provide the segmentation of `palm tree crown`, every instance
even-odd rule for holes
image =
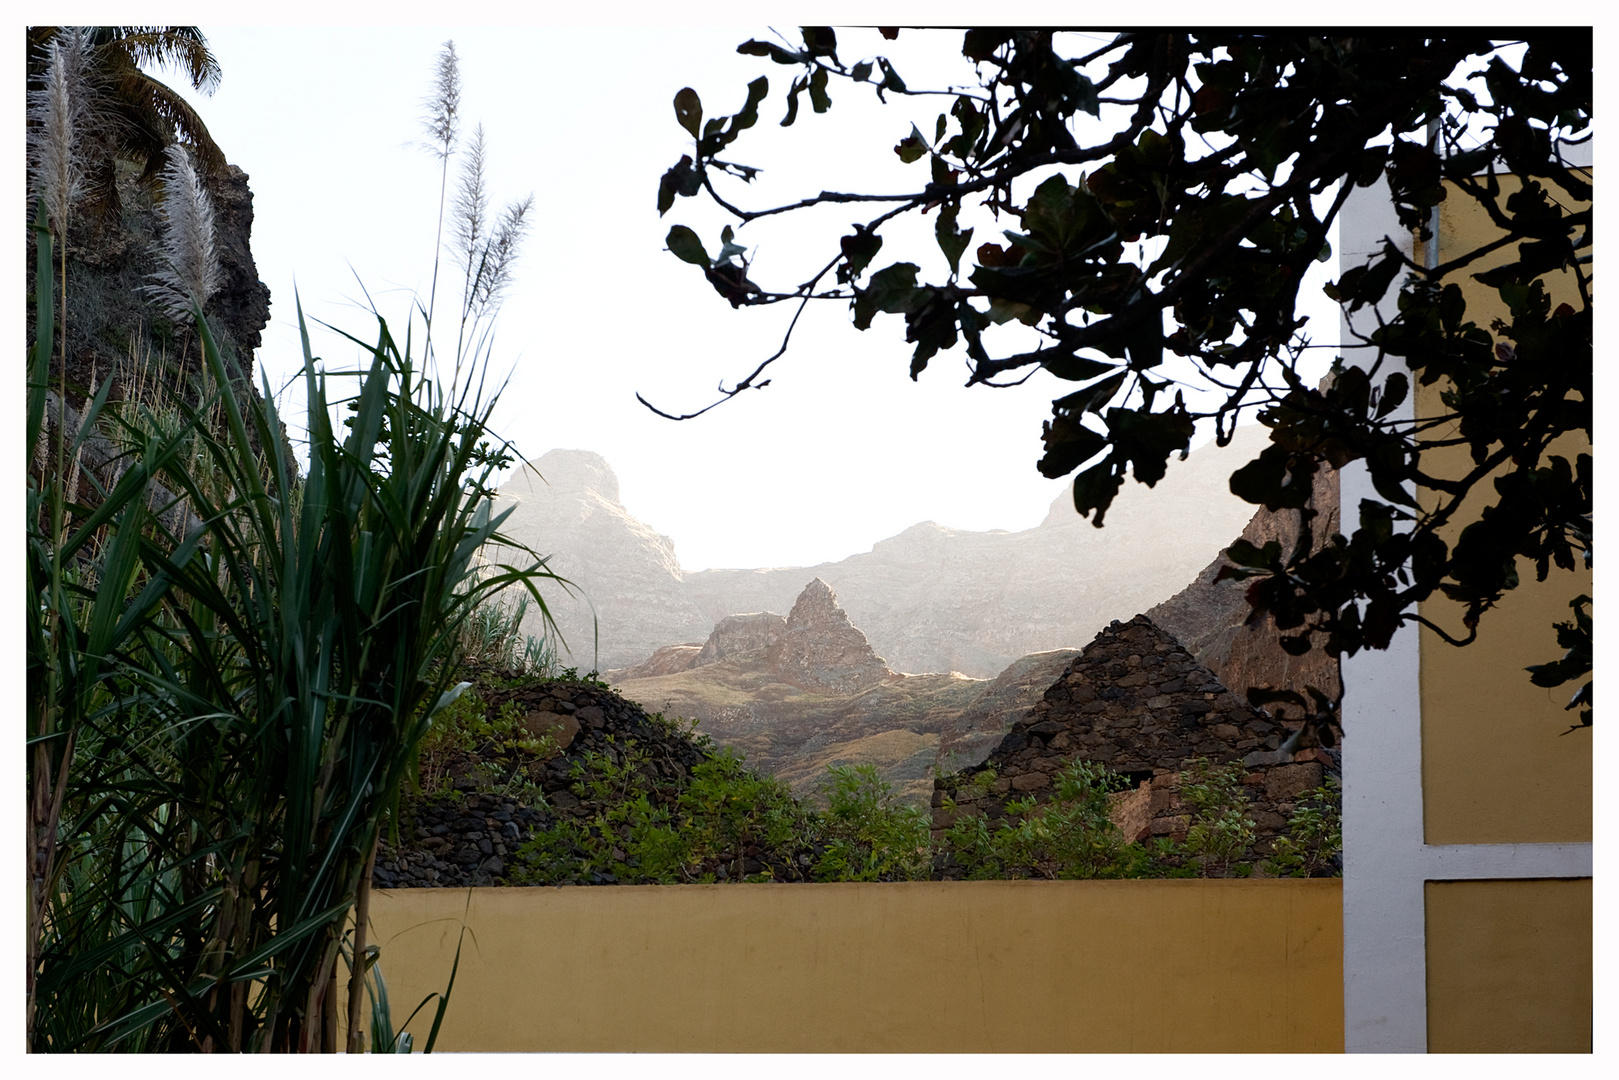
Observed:
[[[210,94],[220,82],[221,70],[202,33],[194,26],[106,26],[89,28],[90,60],[89,71],[94,110],[104,127],[110,151],[143,164],[145,178],[154,177],[164,165],[167,146],[178,142],[192,151],[199,167],[208,174],[223,171],[226,159],[199,116],[177,92],[141,69],[144,63],[179,69],[195,89]],[[28,29],[28,75],[31,86],[44,78],[47,45],[62,28],[37,25]]]

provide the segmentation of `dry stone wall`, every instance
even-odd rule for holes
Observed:
[[[1268,842],[1282,832],[1297,795],[1320,784],[1333,757],[1317,748],[1286,755],[1276,752],[1291,732],[1289,722],[1277,720],[1239,700],[1174,639],[1142,614],[1127,623],[1110,623],[1070,664],[1023,719],[1016,722],[983,764],[936,781],[933,803],[935,837],[963,816],[1004,817],[1009,800],[1031,795],[1040,800],[1050,796],[1053,775],[1074,760],[1096,761],[1129,778],[1136,787],[1115,797],[1112,817],[1131,841],[1162,835],[1183,840],[1192,821],[1180,798],[1181,774],[1190,761],[1205,759],[1216,765],[1240,761],[1248,770],[1245,781],[1259,840],[1255,852],[1268,852]],[[974,799],[965,790],[977,775],[992,768],[996,777],[987,794]]]

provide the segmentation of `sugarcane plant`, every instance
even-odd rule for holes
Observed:
[[[309,441],[307,475],[292,472],[273,396],[238,393],[199,303],[192,312],[210,377],[211,401],[172,400],[181,425],[141,425],[106,408],[105,389],[72,424],[46,387],[52,340],[51,234],[42,212],[35,220],[37,335],[30,352],[28,534],[29,907],[27,1037],[32,1050],[336,1050],[339,960],[349,956],[348,1049],[359,1049],[367,967],[366,909],[376,842],[434,714],[455,696],[456,645],[463,621],[483,598],[509,586],[521,587],[549,620],[537,581],[559,581],[529,549],[502,534],[487,495],[504,445],[486,427],[498,392],[448,394],[419,374],[381,316],[351,400],[337,399],[311,348],[301,309]],[[115,423],[138,448],[110,470],[86,469],[71,489],[35,448],[53,442],[70,461],[89,430]],[[512,561],[488,567],[474,558],[486,544],[500,545]],[[344,404],[353,406],[346,430],[331,421]]]

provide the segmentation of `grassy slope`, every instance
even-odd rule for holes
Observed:
[[[672,675],[623,681],[618,690],[648,709],[699,720],[699,729],[720,744],[738,748],[752,766],[787,780],[799,798],[814,798],[827,765],[871,763],[909,798],[925,802],[932,790],[932,770],[942,745],[957,738],[963,713],[977,704],[995,683],[955,674],[911,675],[852,696],[814,694],[776,680],[756,654],[730,659]]]

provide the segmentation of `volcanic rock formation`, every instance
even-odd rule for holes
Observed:
[[[818,578],[804,588],[787,619],[768,611],[723,618],[700,650],[691,645],[665,648],[639,666],[608,673],[626,697],[669,715],[698,720],[702,733],[743,753],[750,765],[788,782],[800,798],[817,798],[828,764],[869,763],[908,797],[924,801],[942,761],[952,769],[979,761],[1012,722],[1029,708],[1074,653],[1067,651],[1022,658],[992,683],[956,673],[903,675],[890,671],[842,609],[831,588]]]
[[[788,619],[769,611],[728,616],[717,623],[709,638],[695,658],[692,667],[750,653],[768,650],[779,641],[788,628]]]
[[[161,313],[142,290],[160,265],[155,250],[162,233],[155,184],[130,162],[118,160],[111,213],[79,213],[71,217],[66,248],[68,279],[67,360],[68,404],[77,407],[94,386],[115,379],[114,397],[132,395],[137,369],[144,369],[139,378],[185,388],[203,368],[198,336]],[[250,246],[254,210],[246,172],[228,165],[221,173],[201,176],[214,208],[215,246],[222,273],[222,286],[208,298],[205,309],[209,326],[242,393],[256,393],[251,377],[254,354],[269,318],[270,289],[259,279]],[[33,240],[31,232],[28,241],[31,260]]]

